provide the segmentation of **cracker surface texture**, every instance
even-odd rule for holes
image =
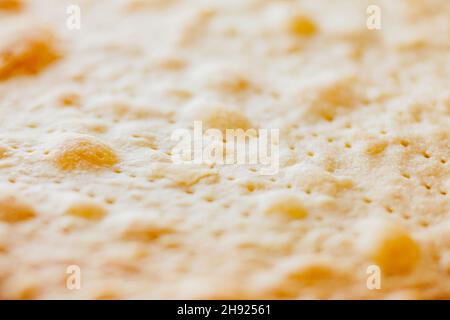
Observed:
[[[302,299],[450,299],[450,1],[446,0],[325,0],[307,1],[235,0],[38,0],[0,0],[0,299],[131,299],[199,298]],[[178,129],[192,130],[194,121],[202,121],[204,130],[279,129],[279,169],[274,175],[260,175],[263,164],[173,163],[171,134]],[[376,4],[382,11],[381,29],[368,30],[366,7]],[[68,29],[66,7],[75,4],[81,7],[81,29]],[[79,266],[82,282],[78,290],[67,287],[68,267]],[[380,267],[381,287],[376,289],[367,286],[370,266]],[[224,139],[225,152],[234,152],[229,141]]]

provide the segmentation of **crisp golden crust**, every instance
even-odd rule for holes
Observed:
[[[450,299],[450,38],[450,2],[446,0],[353,1],[349,0],[289,1],[251,0],[246,1],[196,0],[81,0],[77,1],[41,0],[27,1],[26,10],[1,10],[0,51],[0,293],[2,299],[82,298],[97,299],[149,298],[400,299]],[[195,121],[202,121],[203,127],[223,134],[228,129],[279,129],[279,172],[266,176],[258,174],[263,164],[174,163],[172,133],[179,129],[193,130]],[[80,4],[82,16],[80,31],[67,29],[65,5]],[[376,4],[383,10],[381,30],[366,29],[367,6]],[[67,286],[67,267],[76,265],[81,272],[81,289]],[[376,290],[370,274],[377,266],[381,273],[381,288]],[[0,1],[0,10],[13,4],[24,1]],[[225,138],[226,154],[235,150]]]

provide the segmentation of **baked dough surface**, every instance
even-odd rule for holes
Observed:
[[[0,299],[206,298],[369,299],[450,299],[450,4],[448,0],[373,1],[357,0],[274,1],[264,0],[72,0],[0,1]],[[259,165],[182,165],[171,162],[172,132],[180,128],[191,128],[194,120],[201,120],[213,128],[271,128],[280,129],[280,169],[275,176],[258,175]],[[377,3],[382,11],[382,30],[366,29],[367,6]],[[68,30],[66,9],[71,3],[81,6],[81,30]],[[80,291],[67,289],[67,266],[80,266],[82,283]],[[367,268],[372,264],[381,267],[381,290],[369,290]]]

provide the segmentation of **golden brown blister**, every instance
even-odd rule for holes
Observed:
[[[24,4],[22,0],[0,0],[0,11],[4,11],[17,12],[21,11],[23,8]]]
[[[17,39],[0,47],[0,81],[5,81],[18,76],[30,76],[37,75],[50,65],[59,59],[61,55],[56,46],[56,42],[55,35],[50,31],[46,29],[41,29],[37,28],[28,30],[19,34]]]
[[[53,160],[58,167],[63,170],[69,170],[82,169],[86,170],[111,167],[119,161],[118,157],[113,149],[104,143],[90,136],[81,136],[77,137],[69,138],[60,144],[55,152]]]
[[[7,196],[0,199],[0,221],[8,223],[13,224],[24,222],[35,218],[36,214],[35,210],[30,206],[17,198],[12,196]]]

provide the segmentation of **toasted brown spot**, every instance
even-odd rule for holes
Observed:
[[[308,211],[295,196],[290,196],[284,195],[274,201],[272,201],[270,205],[266,210],[267,214],[272,215],[276,215],[285,217],[291,219],[295,220],[299,219],[303,219],[308,216]]]
[[[122,238],[129,241],[150,242],[156,240],[162,236],[173,232],[174,231],[166,227],[162,227],[155,225],[151,225],[146,224],[142,225],[136,225],[131,226],[122,234]]]
[[[215,107],[208,109],[204,110],[203,115],[203,119],[204,123],[207,128],[214,128],[219,130],[225,134],[227,129],[239,129],[246,130],[251,128],[252,126],[248,118],[242,112],[238,110],[234,110],[222,107]]]
[[[249,80],[242,76],[236,75],[232,75],[228,77],[221,80],[214,84],[214,88],[217,90],[226,94],[236,94],[244,92],[250,89],[251,88],[251,84]]]
[[[170,71],[177,71],[181,70],[185,68],[187,64],[186,61],[180,59],[174,58],[169,58],[160,62],[160,67],[165,70]]]
[[[0,159],[5,158],[7,155],[7,151],[8,151],[6,147],[4,147],[0,146]]]
[[[172,5],[175,1],[173,0],[129,0],[126,7],[126,10],[133,12],[138,11],[149,9],[149,10],[154,9],[163,9],[168,7]]]
[[[76,106],[80,106],[81,102],[81,98],[79,94],[75,93],[63,93],[59,98],[59,103],[63,106],[69,107]]]
[[[80,204],[75,204],[71,206],[67,209],[66,214],[77,217],[82,218],[89,220],[99,220],[103,218],[107,213],[107,210],[101,206],[97,204],[93,203],[78,203]]]
[[[308,17],[301,15],[297,16],[296,16],[290,20],[289,25],[289,29],[291,33],[298,36],[309,37],[314,35],[317,31],[317,27],[313,20],[312,20]]]
[[[382,272],[389,275],[404,275],[414,270],[420,259],[421,254],[419,245],[413,238],[408,231],[400,226],[389,221],[379,224],[371,223],[372,228],[373,226],[372,235],[368,238],[370,249],[365,252],[369,252],[374,262],[380,267]]]
[[[388,144],[388,142],[383,140],[376,140],[378,141],[373,141],[370,143],[368,145],[366,150],[367,154],[374,156],[380,154],[387,148]]]

